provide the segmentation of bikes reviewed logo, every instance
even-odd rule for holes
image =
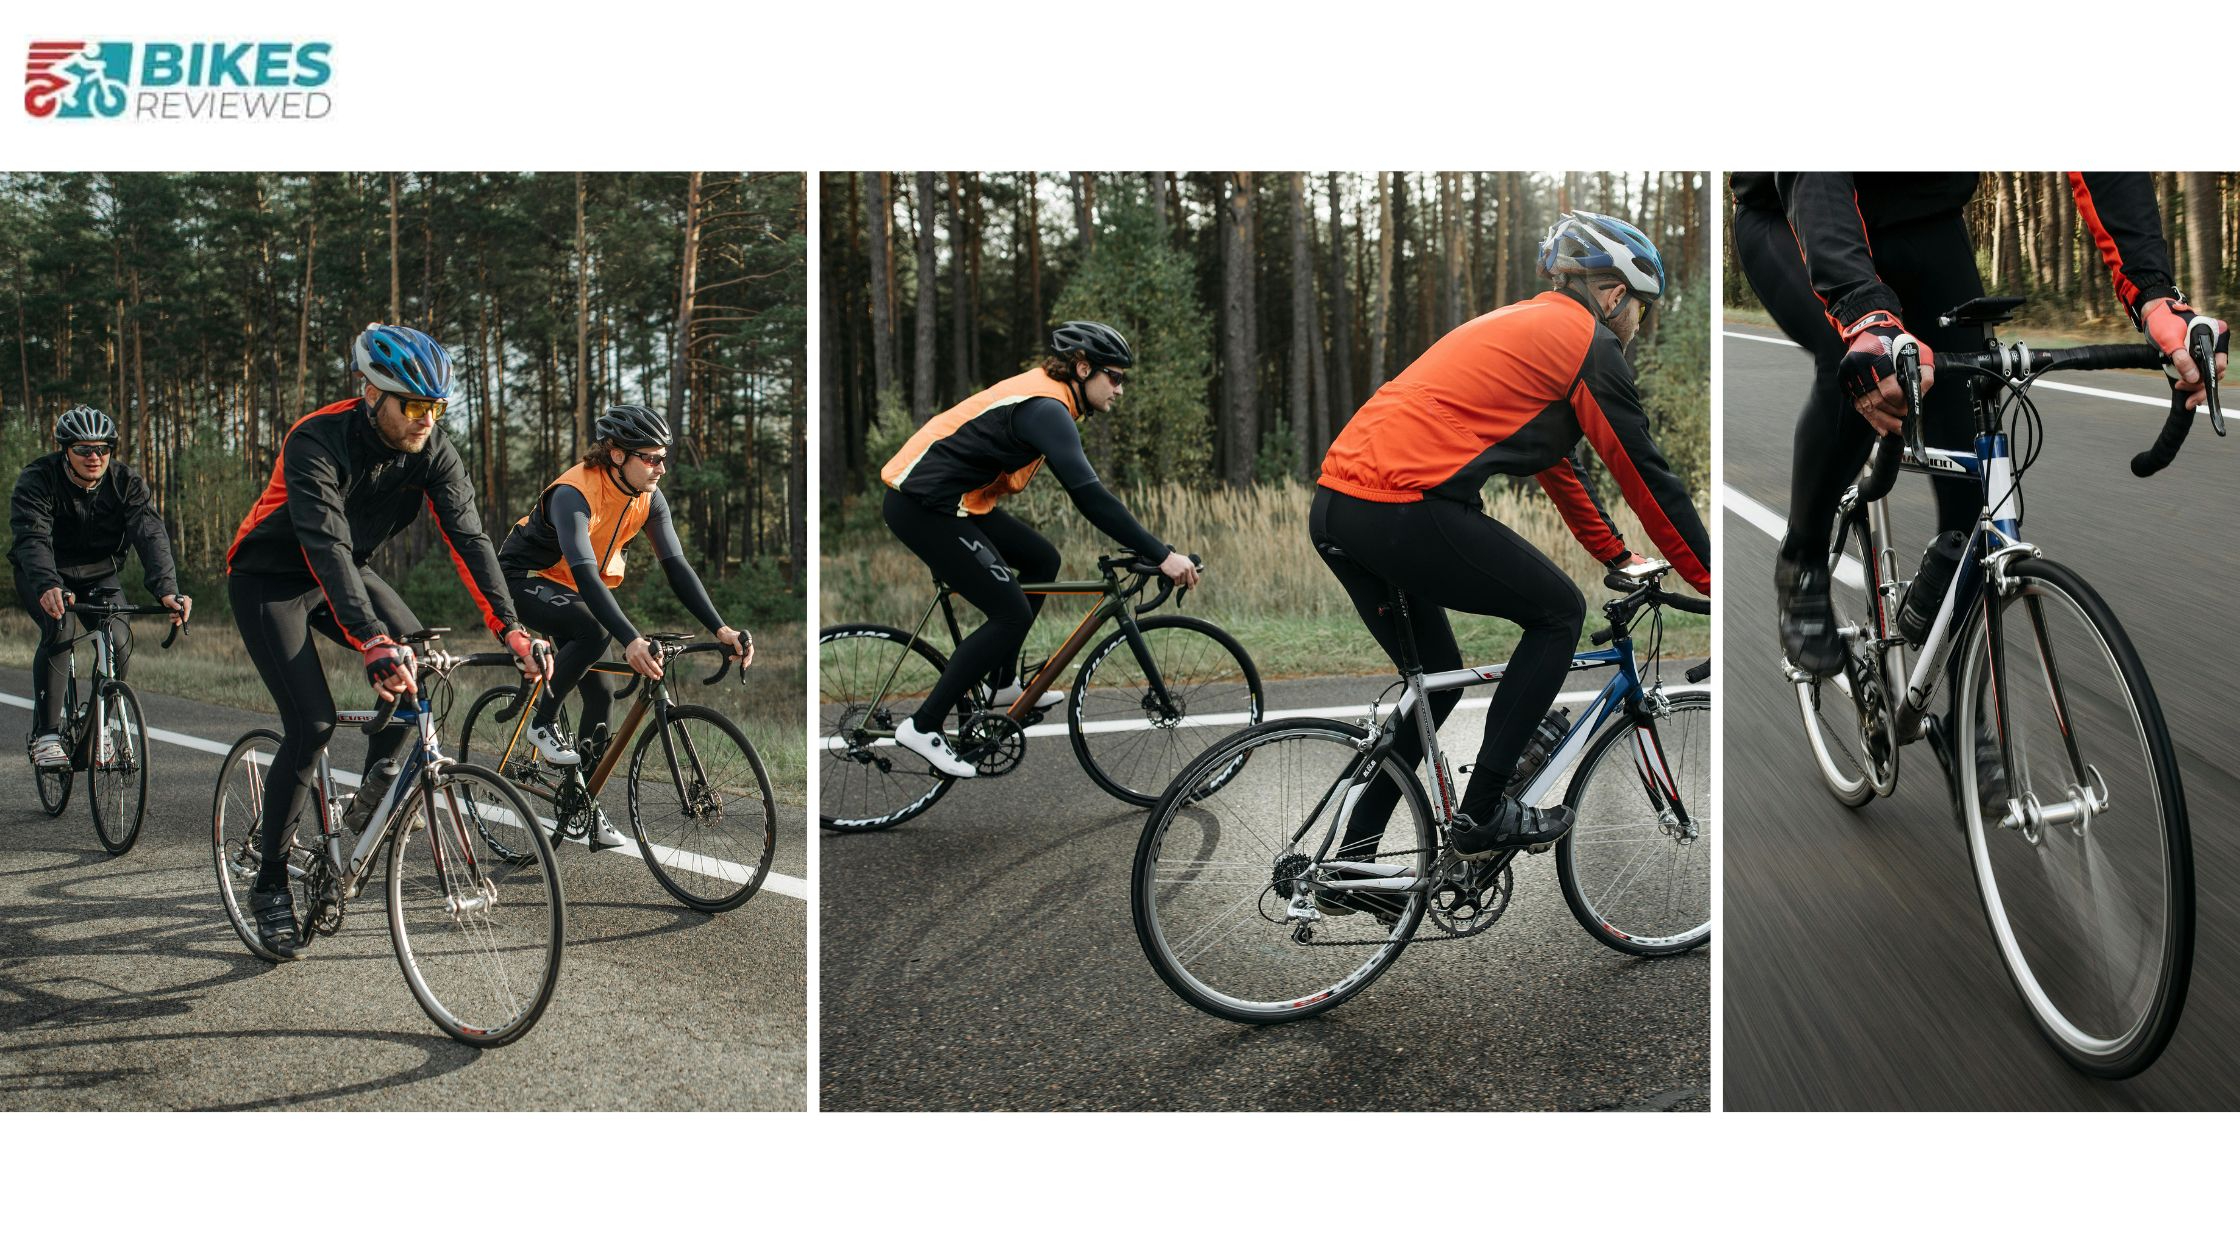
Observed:
[[[102,120],[124,118],[172,121],[314,120],[332,112],[332,96],[322,89],[332,78],[330,42],[218,42],[202,43],[34,40],[28,45],[24,102],[27,115],[40,119]]]

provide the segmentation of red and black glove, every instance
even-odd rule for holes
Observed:
[[[2228,353],[2229,329],[2225,321],[2206,318],[2178,299],[2160,298],[2148,303],[2140,312],[2141,327],[2147,338],[2163,355],[2166,375],[2175,389],[2189,388],[2183,376],[2180,364],[2191,364],[2188,342],[2195,323],[2207,323],[2215,330],[2214,355],[2224,355]],[[2199,389],[2201,384],[2197,379],[2190,388]]]
[[[1848,396],[1855,399],[1878,392],[1883,382],[1895,377],[1896,365],[1894,348],[1899,339],[1909,335],[1894,313],[1884,310],[1870,312],[1839,331],[1847,352],[1839,366],[1839,379]],[[1933,356],[1928,346],[1917,342],[1920,362],[1925,368],[1933,364]]]
[[[533,680],[543,677],[544,669],[543,662],[536,651],[537,642],[526,628],[515,626],[508,629],[500,638],[504,646],[515,655],[526,677]]]
[[[409,669],[409,657],[403,648],[387,636],[383,634],[365,643],[362,649],[365,671],[370,683],[378,689],[410,691],[414,690]]]

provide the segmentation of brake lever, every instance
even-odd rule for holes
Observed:
[[[1908,332],[1894,339],[1892,350],[1899,379],[1906,397],[1907,413],[1904,424],[1906,445],[1915,464],[1926,462],[1926,453],[1921,431],[1922,398],[1919,342]]]
[[[2220,404],[2217,377],[2215,369],[2215,348],[2216,334],[2214,322],[2203,316],[2196,314],[2188,325],[2188,351],[2204,380],[2205,402],[2211,423],[2218,436],[2227,436],[2227,428]]]

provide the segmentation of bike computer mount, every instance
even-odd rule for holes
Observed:
[[[1940,328],[1969,327],[1985,329],[2004,321],[2017,309],[2026,303],[2026,298],[1982,296],[1972,299],[1938,317],[1936,323]]]

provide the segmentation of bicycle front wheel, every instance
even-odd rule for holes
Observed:
[[[1599,736],[1583,757],[1564,799],[1575,812],[1574,826],[1556,848],[1559,883],[1573,915],[1592,937],[1610,948],[1640,956],[1671,955],[1694,949],[1710,940],[1715,831],[1710,811],[1711,701],[1707,694],[1671,695],[1669,711],[1653,718],[1624,719]]]
[[[1863,505],[1839,511],[1830,539],[1831,599],[1846,655],[1845,667],[1831,677],[1795,683],[1796,696],[1809,748],[1826,789],[1842,804],[1856,809],[1877,796],[1877,783],[1889,784],[1891,760],[1887,706],[1879,687],[1880,658],[1878,644],[1881,567]]]
[[[495,773],[473,765],[453,765],[423,774],[389,826],[388,896],[395,952],[413,995],[436,1025],[456,1040],[482,1047],[504,1046],[525,1034],[538,1020],[556,989],[563,946],[565,913],[561,887],[545,831],[521,795]],[[493,858],[498,852],[523,855],[513,861]]]
[[[957,783],[894,742],[891,733],[899,722],[915,715],[918,703],[938,681],[948,662],[936,651],[903,630],[875,624],[848,624],[822,629],[818,645],[819,727],[822,755],[818,806],[822,827],[843,831],[873,831],[891,827],[925,812]]]
[[[778,822],[769,782],[761,760],[743,734],[726,716],[701,706],[677,705],[642,736],[632,758],[627,796],[630,818],[640,852],[658,882],[681,903],[710,914],[734,909],[753,896],[768,876],[774,856]]]
[[[2179,771],[2157,701],[2135,650],[2102,599],[2065,566],[2026,558],[2008,567],[2016,586],[1971,628],[1960,676],[1960,718],[1954,742],[1963,818],[1982,903],[2003,962],[2041,1031],[2070,1064],[2091,1075],[2122,1079],[2146,1069],[2166,1047],[2178,1021],[2190,977],[2195,911],[2190,837]]]
[[[1388,760],[1362,772],[1363,729],[1327,719],[1301,718],[1258,725],[1223,739],[1191,763],[1160,798],[1142,832],[1132,874],[1132,911],[1139,943],[1158,976],[1183,999],[1209,1014],[1244,1023],[1278,1023],[1321,1014],[1361,992],[1400,956],[1423,916],[1436,850],[1429,803],[1416,779]],[[1335,832],[1357,781],[1379,784],[1398,802],[1379,829],[1348,844]],[[1332,883],[1381,880],[1389,889],[1336,895]]]
[[[65,810],[71,795],[75,774],[68,764],[60,767],[41,767],[33,763],[34,776],[41,805],[49,817],[59,817]]]
[[[101,728],[87,754],[88,798],[98,838],[111,854],[124,854],[135,845],[143,822],[146,802],[148,744],[144,719],[135,694],[126,683],[113,682],[104,689]]]
[[[1085,659],[1069,697],[1069,729],[1074,752],[1090,778],[1111,795],[1139,806],[1153,806],[1184,766],[1237,727],[1258,724],[1264,713],[1264,697],[1256,668],[1243,647],[1219,626],[1190,617],[1160,616],[1137,622],[1142,644],[1140,653],[1123,628],[1107,637]],[[1225,780],[1216,777],[1202,787],[1217,791]]]

